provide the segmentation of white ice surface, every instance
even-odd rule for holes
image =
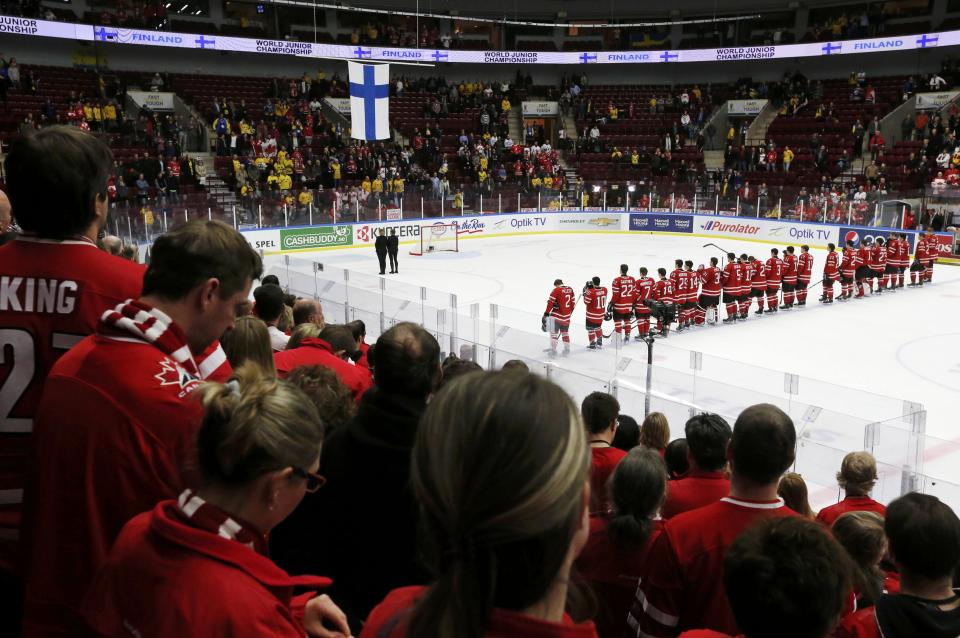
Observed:
[[[887,408],[903,399],[919,403],[927,410],[926,432],[931,438],[926,447],[926,472],[960,484],[960,438],[956,417],[960,402],[960,330],[956,325],[960,299],[960,267],[936,266],[933,285],[824,306],[817,302],[821,287],[812,287],[807,306],[772,316],[754,316],[737,325],[705,327],[670,336],[663,344],[799,375],[802,383],[815,379],[889,397],[880,416],[861,407],[867,420],[900,416]],[[674,258],[692,259],[696,265],[722,254],[714,248],[704,248],[705,239],[668,236],[610,234],[606,235],[549,235],[460,241],[461,252],[408,256],[408,246],[401,246],[399,274],[387,275],[389,280],[456,293],[460,309],[477,302],[517,308],[530,316],[501,311],[501,321],[524,323],[514,327],[536,333],[554,278],[560,278],[579,292],[585,280],[597,274],[608,288],[621,263],[630,264],[630,274],[636,275],[639,267],[672,269]],[[615,364],[584,349],[583,306],[578,304],[571,326],[575,355],[559,364],[571,370],[602,374]],[[378,270],[373,248],[330,251],[296,256],[375,277]],[[768,258],[770,244],[717,240],[723,249]],[[814,283],[820,279],[825,251],[814,250]],[[623,352],[643,360],[644,344],[630,344]],[[730,378],[731,385],[753,387],[756,378]]]

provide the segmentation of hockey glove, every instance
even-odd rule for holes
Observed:
[[[542,318],[541,329],[543,332],[547,332],[547,325],[548,315],[544,314]]]
[[[613,319],[613,314],[609,310],[604,314],[604,319],[605,321],[609,321]]]

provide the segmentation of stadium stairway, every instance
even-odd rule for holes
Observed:
[[[770,126],[776,118],[778,113],[777,109],[773,108],[772,103],[768,102],[754,120],[748,129],[746,143],[750,146],[756,146],[765,145],[767,138],[767,133]]]
[[[704,150],[703,155],[705,168],[709,173],[717,170],[723,170],[724,166],[724,150]]]
[[[522,116],[522,108],[511,108],[508,116],[509,136],[517,143],[522,144],[526,144]]]

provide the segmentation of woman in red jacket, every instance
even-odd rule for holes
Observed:
[[[662,530],[662,520],[655,519],[664,501],[667,483],[666,467],[656,450],[637,445],[617,466],[608,485],[614,512],[591,516],[589,540],[577,561],[579,570],[592,587],[598,601],[599,608],[596,620],[598,635],[602,638],[619,638],[623,635],[626,619],[635,599],[635,595],[648,551]]]
[[[568,638],[597,638],[593,622],[575,623],[565,612],[572,564],[586,541],[589,529],[589,456],[584,427],[571,400],[559,387],[534,375],[511,371],[467,374],[440,389],[421,419],[412,456],[411,486],[421,508],[421,551],[436,577],[431,586],[394,589],[371,613],[360,638]]]
[[[244,364],[228,384],[207,384],[198,391],[205,411],[196,446],[201,486],[184,491],[176,501],[162,501],[151,511],[133,518],[124,528],[86,596],[83,609],[89,626],[98,635],[108,637],[149,637],[266,636],[335,638],[351,635],[344,615],[329,597],[310,592],[294,597],[294,588],[321,588],[331,585],[330,579],[306,576],[291,577],[268,559],[266,534],[292,512],[307,491],[316,491],[325,480],[316,473],[324,430],[313,403],[297,387],[269,377],[254,364]]]

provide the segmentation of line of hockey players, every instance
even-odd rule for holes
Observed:
[[[718,258],[711,257],[709,266],[699,265],[695,271],[693,261],[677,259],[672,273],[660,267],[655,280],[644,266],[640,268],[638,278],[631,277],[627,263],[620,266],[620,275],[613,280],[609,292],[598,275],[587,281],[582,291],[590,349],[601,349],[604,339],[616,334],[628,343],[633,329],[637,329],[635,340],[642,341],[650,335],[667,336],[674,320],[678,323],[677,332],[701,325],[718,323],[721,298],[727,312],[723,324],[747,319],[752,301],[757,301],[756,314],[768,314],[805,305],[815,262],[806,244],[798,252],[790,245],[782,252],[774,247],[765,261],[745,254],[726,253],[726,264],[721,267]],[[840,282],[839,302],[864,297],[866,286],[873,295],[904,287],[906,270],[910,269],[910,287],[932,282],[933,264],[939,249],[932,233],[918,236],[914,262],[909,260],[910,244],[906,234],[891,233],[888,240],[864,238],[859,248],[849,239],[840,254],[833,243],[829,244],[822,277],[823,292],[819,301],[828,305],[834,301],[834,284]],[[550,354],[556,354],[558,342],[562,340],[565,354],[570,352],[569,328],[573,311],[579,298],[571,287],[556,279],[542,319],[542,330],[551,332]],[[614,322],[614,331],[608,335],[603,333],[604,320]]]

